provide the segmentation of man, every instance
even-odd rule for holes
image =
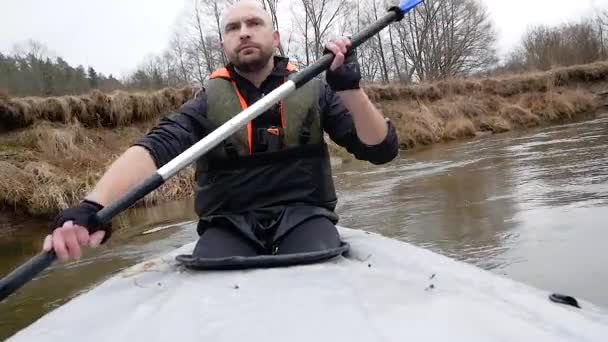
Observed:
[[[337,201],[323,132],[358,158],[378,165],[391,161],[398,154],[398,140],[393,126],[378,111],[359,87],[360,74],[355,55],[348,52],[349,39],[336,39],[325,47],[336,55],[330,68],[326,73],[326,83],[315,79],[253,121],[199,160],[196,166],[196,212],[200,218],[197,230],[200,236],[193,255],[208,258],[285,254],[316,251],[337,247],[340,242],[336,226],[338,218],[334,211]],[[279,33],[273,32],[271,18],[255,1],[241,1],[229,9],[223,19],[223,49],[230,63],[212,75],[204,91],[173,114],[168,116],[113,163],[89,195],[77,207],[68,209],[58,215],[44,244],[44,251],[54,250],[61,261],[81,258],[81,246],[97,247],[111,232],[110,227],[87,229],[94,226],[95,213],[153,174],[156,170],[242,110],[279,86],[295,69],[286,58],[274,56],[280,40]]]

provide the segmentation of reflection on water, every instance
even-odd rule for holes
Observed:
[[[487,137],[463,143],[451,143],[405,153],[393,163],[381,167],[360,163],[346,164],[334,172],[339,198],[340,225],[374,231],[421,246],[550,291],[564,292],[608,307],[608,296],[604,291],[608,283],[607,254],[604,246],[608,233],[603,225],[608,219],[608,135],[608,118]],[[62,266],[55,266],[0,305],[0,339],[9,336],[42,315],[118,271],[154,255],[166,252],[196,238],[192,202],[168,203],[153,209],[132,210],[115,221],[119,228],[109,245],[87,254],[83,261]],[[36,253],[45,231],[31,229],[47,223],[9,220],[0,223],[0,273],[4,274]],[[153,230],[170,225],[169,229]]]
[[[516,210],[516,204],[512,196],[511,167],[509,160],[499,157],[484,158],[479,155],[479,149],[471,150],[469,154],[464,154],[468,149],[461,144],[463,151],[457,151],[457,144],[418,152],[412,155],[404,155],[402,159],[382,172],[370,171],[338,176],[338,186],[342,200],[339,209],[342,213],[341,224],[369,230],[374,230],[386,235],[417,244],[458,259],[474,262],[487,268],[498,267],[501,252],[508,247],[503,243],[512,237],[513,222],[512,218]],[[356,192],[360,200],[352,201],[350,191]],[[367,214],[362,218],[355,214],[363,211]]]

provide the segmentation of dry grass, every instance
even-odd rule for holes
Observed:
[[[52,166],[45,162],[29,162],[19,166],[7,161],[0,161],[0,171],[4,176],[0,181],[0,203],[3,207],[12,209],[13,211],[26,213],[32,215],[41,215],[54,212],[59,208],[66,208],[70,203],[74,203],[79,200],[79,194],[73,192],[73,188],[69,178],[61,176],[61,172]]]
[[[547,123],[565,122],[594,112],[602,104],[590,89],[605,88],[608,81],[608,61],[589,64],[556,69],[545,72],[520,74],[484,79],[455,79],[420,85],[369,85],[364,88],[371,100],[376,102],[383,112],[396,123],[402,148],[407,148],[474,136],[481,132],[501,133],[520,127],[532,127]]]
[[[39,121],[57,122],[67,124],[77,122],[87,127],[119,127],[142,121],[152,121],[178,108],[192,97],[195,90],[190,88],[178,89],[169,88],[149,93],[129,93],[121,91],[116,91],[110,94],[105,94],[97,90],[81,96],[68,96],[44,98],[35,97],[17,98],[10,98],[4,91],[0,97],[0,131],[8,131],[28,127]]]
[[[474,123],[469,119],[463,116],[459,117],[452,118],[446,122],[444,135],[443,138],[445,140],[455,140],[472,137],[476,136],[476,129]]]
[[[526,128],[548,123],[566,122],[591,113],[599,106],[597,98],[592,94],[579,90],[560,89],[559,91],[529,93],[506,98],[495,95],[487,95],[483,97],[453,95],[434,101],[417,101],[397,99],[378,103],[383,113],[389,117],[396,124],[402,148],[411,148],[422,145],[430,145],[438,142],[473,137],[482,132],[502,133],[519,127]]]
[[[2,196],[0,201],[4,207],[15,210],[21,209],[28,201],[28,199],[32,194],[31,178],[20,168],[8,161],[0,160],[0,174],[3,174],[0,178],[0,196]]]
[[[60,210],[74,205],[92,189],[110,163],[114,160],[139,137],[145,134],[150,126],[145,124],[116,128],[111,130],[102,128],[88,129],[78,124],[61,125],[57,123],[40,122],[27,129],[0,135],[0,172],[4,176],[0,178],[0,208],[30,215],[51,215]],[[168,200],[187,198],[193,193],[194,172],[190,167],[146,197],[139,205],[151,205]]]
[[[172,178],[167,182],[144,198],[144,205],[149,206],[159,203],[172,200],[188,198],[192,196],[194,192],[194,177],[195,173],[193,167],[188,167]]]
[[[92,159],[95,157],[89,152],[93,147],[93,140],[88,137],[83,127],[76,123],[65,126],[54,125],[50,123],[41,122],[35,125],[30,129],[19,132],[15,135],[15,141],[18,145],[41,153],[45,158],[51,158],[64,161],[79,161]]]
[[[373,101],[400,100],[434,101],[448,97],[462,95],[472,95],[481,96],[494,95],[504,97],[509,97],[532,92],[550,92],[556,87],[573,87],[582,84],[587,87],[590,83],[607,81],[608,77],[608,62],[598,62],[596,63],[560,68],[544,72],[522,74],[482,79],[454,79],[437,82],[431,84],[411,85],[370,85],[364,88]]]

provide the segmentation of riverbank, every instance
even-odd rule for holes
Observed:
[[[497,133],[555,123],[562,123],[594,115],[599,108],[608,107],[608,62],[603,62],[551,70],[547,72],[512,75],[494,78],[478,79],[457,79],[413,86],[388,86],[384,85],[372,86],[367,89],[370,98],[376,102],[384,113],[395,122],[399,133],[401,145],[405,149],[447,141],[473,137],[480,134]]]
[[[132,94],[121,92],[106,94],[95,92],[87,95],[52,98],[16,98],[0,97],[0,171],[0,206],[3,210],[28,215],[45,216],[77,203],[94,185],[108,165],[139,137],[152,128],[159,118],[178,107],[194,95],[194,89],[166,89],[158,92]],[[541,125],[578,120],[585,115],[593,115],[604,103],[601,95],[608,89],[608,62],[552,70],[548,72],[482,79],[453,80],[410,86],[386,85],[369,85],[364,88],[371,98],[398,129],[402,148],[406,149],[485,134],[498,133]],[[160,202],[190,197],[192,193],[193,170],[187,169],[145,199],[139,204],[150,205]],[[332,155],[347,161],[349,156],[342,148],[331,145]]]

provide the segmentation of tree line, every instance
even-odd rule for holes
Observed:
[[[540,26],[532,28],[524,34],[519,45],[501,62],[496,50],[497,34],[487,8],[478,0],[426,0],[423,4],[358,48],[357,52],[364,80],[371,82],[422,82],[464,76],[540,70],[607,59],[608,50],[608,11],[604,10],[574,23],[566,23],[554,27]],[[96,72],[93,68],[71,67],[61,58],[48,58],[35,45],[25,53],[13,55],[0,55],[0,88],[6,88],[13,95],[55,95],[83,92],[96,88],[103,90],[122,89],[156,89],[204,83],[209,74],[227,62],[220,47],[222,39],[221,17],[224,8],[235,0],[191,0],[181,19],[176,26],[165,51],[160,54],[149,57],[137,67],[133,73],[120,80]],[[290,58],[297,66],[304,67],[322,56],[324,43],[333,37],[355,33],[384,14],[392,2],[380,0],[259,0],[271,15],[273,27],[281,33],[282,41],[276,53]]]
[[[84,68],[80,65],[76,67],[71,66],[62,57],[51,57],[47,48],[41,43],[30,40],[19,46],[14,54],[4,54],[0,52],[0,88],[14,96],[27,96],[31,95],[42,96],[55,96],[69,94],[78,94],[87,92],[92,89],[98,89],[106,91],[122,88],[123,84],[111,75],[107,76],[97,72],[93,67]]]
[[[553,27],[545,26],[538,26],[529,30],[522,39],[520,46],[511,53],[502,67],[506,72],[514,72],[530,70],[547,70],[557,66],[565,66],[588,63],[608,59],[608,10],[604,10],[592,18],[586,18],[574,23],[567,23]]]
[[[405,82],[430,80],[467,74],[488,69],[498,61],[494,46],[496,35],[487,10],[475,0],[428,0],[400,22],[391,26],[359,48],[357,52],[362,69],[363,78],[368,81],[400,81]],[[325,43],[332,37],[355,33],[384,14],[389,6],[388,2],[377,0],[301,0],[288,2],[283,0],[259,0],[271,15],[273,25],[281,34],[282,40],[276,54],[287,56],[298,66],[303,67],[312,63],[322,55]],[[138,80],[150,82],[156,74],[168,85],[194,81],[202,84],[209,74],[226,63],[225,58],[220,48],[222,37],[221,17],[223,9],[234,2],[230,0],[193,0],[187,14],[176,28],[168,47],[164,53],[150,58],[138,68]]]

